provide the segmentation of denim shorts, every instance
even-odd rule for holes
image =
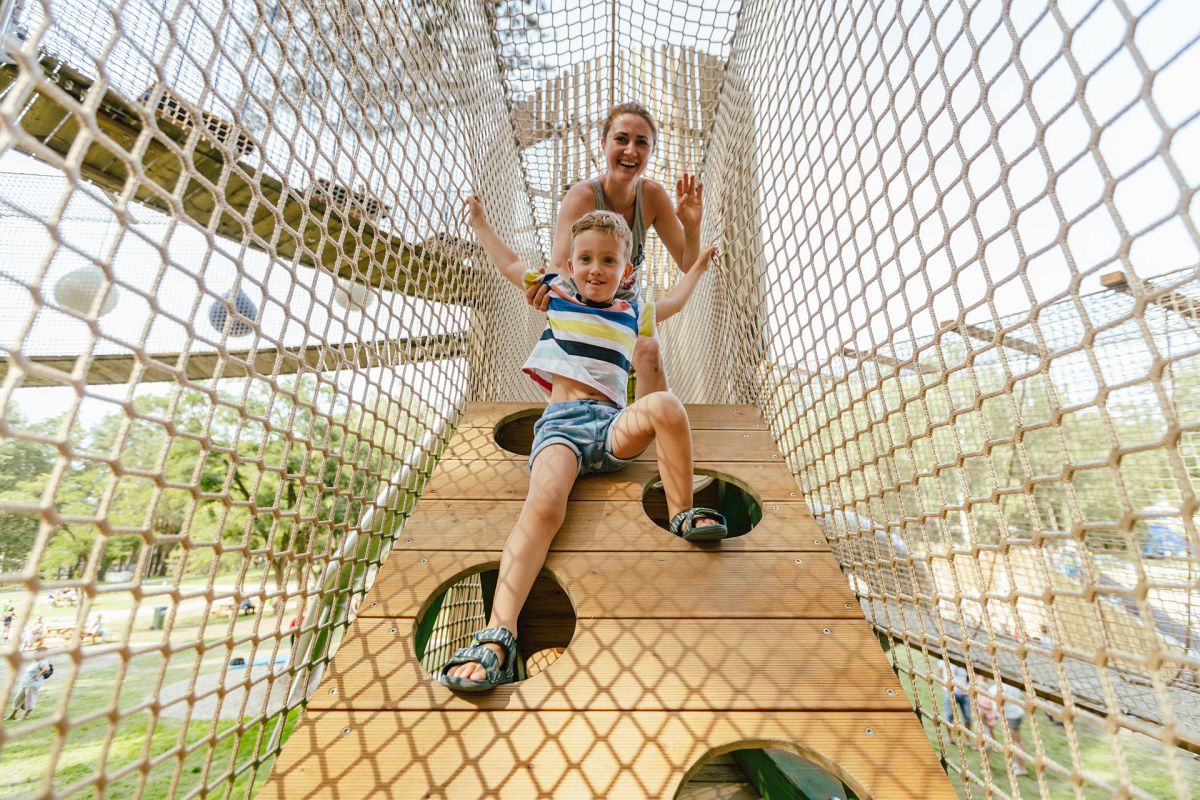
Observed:
[[[529,462],[531,469],[536,455],[549,444],[562,444],[568,447],[576,454],[579,474],[617,471],[628,465],[631,461],[616,458],[611,454],[610,436],[612,425],[623,410],[614,404],[595,400],[578,400],[550,404],[533,428],[535,434]]]

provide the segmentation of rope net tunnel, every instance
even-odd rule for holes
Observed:
[[[648,176],[669,187],[686,171],[705,181],[704,238],[722,253],[686,310],[660,331],[671,388],[687,403],[756,406],[960,797],[1193,798],[1200,792],[1200,505],[1200,94],[1200,18],[1188,0],[1005,3],[998,0],[826,1],[430,0],[0,0],[0,351],[0,607],[6,607],[0,685],[7,717],[44,661],[55,666],[32,712],[0,726],[0,796],[253,796],[261,786],[406,523],[469,403],[540,402],[520,368],[543,322],[498,276],[461,221],[462,197],[479,193],[499,234],[533,267],[545,266],[564,190],[603,171],[599,126],[612,103],[642,100],[660,123]],[[475,578],[443,607],[467,609],[434,632],[430,654],[473,630],[485,581]],[[652,233],[642,277],[644,295],[665,292],[680,273]],[[981,726],[990,711],[1025,725]]]

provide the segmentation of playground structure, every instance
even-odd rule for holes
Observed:
[[[105,14],[75,0],[0,0],[0,276],[5,286],[0,334],[0,463],[43,472],[0,476],[0,583],[16,606],[16,635],[1,644],[0,699],[11,700],[34,653],[19,646],[54,592],[77,589],[80,603],[51,622],[80,631],[102,606],[114,641],[48,640],[57,669],[34,719],[0,727],[0,759],[34,763],[18,792],[40,796],[282,796],[443,791],[443,796],[671,796],[708,758],[735,747],[779,746],[808,757],[861,797],[1194,797],[1200,782],[1200,533],[1200,242],[1196,206],[1200,23],[1184,4],[1103,2],[1072,8],[991,2],[703,3],[382,1],[105,0]],[[530,621],[530,679],[474,707],[450,698],[422,674],[474,629],[521,484],[518,430],[539,398],[518,370],[541,322],[497,277],[459,220],[461,197],[481,193],[496,227],[532,264],[544,265],[563,188],[597,173],[598,125],[612,101],[644,99],[662,124],[650,175],[667,184],[688,169],[706,181],[704,237],[723,254],[688,310],[662,330],[671,386],[691,407],[701,468],[762,504],[758,525],[717,552],[692,553],[655,528],[650,466],[580,484]],[[995,681],[1018,689],[1029,723],[1023,740],[943,715],[944,663],[964,668],[973,717]],[[677,273],[652,239],[643,291],[662,291]],[[84,541],[76,563],[56,566],[64,536]],[[100,675],[111,685],[106,699],[82,704]],[[44,424],[29,418],[40,403],[62,408]],[[213,612],[251,600],[245,621]],[[128,575],[106,572],[119,544]]]

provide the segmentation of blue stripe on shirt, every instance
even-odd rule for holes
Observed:
[[[631,368],[631,363],[617,351],[610,348],[593,345],[577,341],[555,338],[551,329],[547,326],[539,340],[548,340],[553,339],[559,348],[569,355],[583,358],[587,358],[615,365],[627,373]]]
[[[616,311],[608,309],[590,307],[556,297],[551,297],[548,311],[590,314],[598,316],[610,322],[617,323],[627,328],[636,336],[638,332],[637,317],[638,310],[636,304],[631,309]]]

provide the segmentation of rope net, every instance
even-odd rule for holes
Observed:
[[[545,265],[564,189],[603,170],[598,129],[609,104],[637,98],[658,118],[661,132],[647,176],[669,187],[686,170],[705,180],[704,236],[722,255],[686,311],[661,331],[671,386],[686,402],[755,403],[762,411],[962,797],[1195,797],[1200,786],[1200,541],[1196,485],[1200,479],[1199,103],[1191,84],[1200,67],[1200,19],[1187,1],[1009,4],[994,0],[825,2],[466,0],[182,0],[3,0],[0,96],[0,349],[0,606],[13,606],[0,647],[0,700],[20,706],[41,663],[55,666],[32,713],[0,726],[0,794],[57,797],[251,796],[264,779],[469,400],[538,400],[519,368],[542,323],[495,273],[460,220],[461,198],[480,193],[499,234],[533,266]],[[680,273],[652,234],[642,279],[646,295],[667,289]],[[434,634],[431,654],[465,632],[465,611]],[[476,607],[470,587],[447,607]]]

